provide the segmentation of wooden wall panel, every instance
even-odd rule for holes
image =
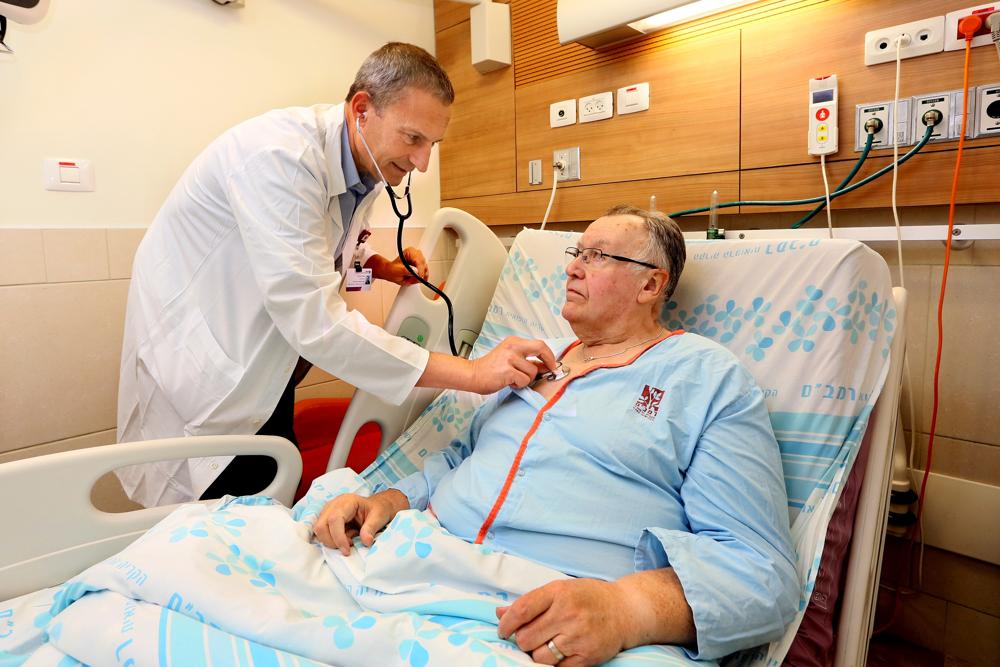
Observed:
[[[565,182],[566,189],[594,184],[737,170],[739,165],[739,134],[740,32],[731,30],[600,68],[573,73],[551,80],[516,88],[517,130],[517,190],[548,189],[551,185],[551,159],[553,149],[581,146],[581,181]],[[595,122],[556,128],[549,128],[549,104],[560,100],[576,98],[644,81],[650,82],[650,110]],[[542,186],[528,185],[527,161],[542,158],[545,176]]]
[[[898,206],[938,205],[947,203],[953,179],[955,151],[946,151],[917,155],[899,168]],[[741,172],[741,200],[799,199],[822,195],[824,191],[820,168],[814,164],[767,169],[745,170]],[[966,149],[963,155],[957,200],[959,204],[968,204],[1000,201],[1000,156],[996,147]],[[834,201],[834,208],[873,208],[890,206],[892,174],[888,172],[885,176]],[[855,180],[860,179],[892,163],[892,156],[869,159]],[[837,162],[827,166],[832,187],[848,174],[852,164],[847,162]],[[806,207],[744,207],[740,212],[753,213],[777,210],[811,209],[811,205]]]
[[[869,30],[925,18],[974,5],[967,0],[832,0],[820,6],[749,25],[743,29],[742,134],[742,169],[819,161],[806,153],[808,79],[827,74],[839,75],[840,149],[833,160],[854,160],[855,105],[893,99],[895,62],[865,67],[863,56],[864,36]],[[901,97],[961,89],[964,52],[955,51],[902,60]],[[970,85],[1000,82],[1000,65],[994,48],[973,48]],[[931,150],[955,150],[957,141],[937,145]],[[974,140],[969,145],[984,144],[988,140]]]
[[[514,62],[517,86],[560,77],[566,74],[598,68],[618,62],[627,61],[644,54],[657,52],[682,42],[710,35],[721,30],[736,28],[749,22],[760,20],[824,2],[829,0],[764,0],[666,29],[644,37],[619,45],[597,50],[575,43],[560,45],[557,28],[557,0],[511,0]]]
[[[452,118],[443,141],[440,145],[441,183],[441,199],[512,192],[515,188],[515,130],[513,73],[510,67],[482,75],[472,67],[468,20],[437,33],[437,57],[451,79],[456,91],[456,101],[452,108]]]
[[[657,209],[668,212],[708,205],[712,190],[719,190],[720,202],[738,199],[739,174],[733,172],[595,185],[575,188],[559,189],[549,217],[550,222],[593,221],[614,204],[629,203],[643,208],[648,207],[651,195],[657,196]],[[550,192],[536,191],[485,197],[473,197],[442,200],[442,206],[453,206],[469,212],[488,225],[538,224],[544,214]],[[719,215],[735,213],[735,209],[722,209]]]
[[[470,17],[470,13],[471,6],[467,4],[445,0],[434,0],[435,22],[435,31],[439,32],[447,28],[454,26],[463,21],[468,21]],[[509,4],[511,0],[492,0],[502,4]]]

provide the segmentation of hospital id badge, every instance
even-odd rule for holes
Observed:
[[[368,291],[372,289],[372,277],[373,273],[371,268],[358,269],[353,267],[348,270],[347,275],[346,291],[351,292],[364,291]]]

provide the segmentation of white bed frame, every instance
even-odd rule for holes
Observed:
[[[26,459],[0,465],[0,535],[0,601],[59,583],[125,547],[177,506],[170,506],[113,514],[97,510],[89,498],[95,481],[119,466],[158,460],[239,453],[270,455],[278,461],[278,477],[262,492],[290,505],[301,471],[301,460],[295,447],[282,438],[258,436],[206,436],[104,446]],[[869,424],[872,435],[864,480],[858,501],[836,642],[835,667],[864,667],[872,629],[888,507],[904,345],[907,297],[903,288],[893,288],[899,326],[893,342],[888,377]],[[455,209],[441,209],[422,238],[421,248],[428,257],[445,227],[455,231],[463,243],[450,274],[463,276],[448,287],[449,296],[456,295],[456,336],[470,345],[482,322],[507,253],[493,234],[475,218]],[[401,407],[389,406],[362,391],[356,394],[339,433],[329,464],[330,469],[343,466],[355,433],[366,423],[374,421],[382,428],[382,449],[392,442],[438,393],[418,390]],[[386,329],[396,331],[407,314],[419,313],[434,329],[427,345],[434,350],[447,345],[442,322],[447,322],[442,301],[428,301],[417,287],[402,290],[387,319]]]
[[[171,505],[119,513],[103,512],[93,505],[90,494],[97,480],[118,467],[151,461],[235,454],[266,455],[275,459],[279,465],[276,477],[262,493],[290,505],[302,471],[301,458],[295,446],[283,438],[270,436],[200,436],[101,446],[23,459],[0,465],[0,540],[0,601],[62,583],[87,567],[121,550],[178,506]]]

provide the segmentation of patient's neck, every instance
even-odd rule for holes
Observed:
[[[583,344],[580,350],[581,355],[585,357],[600,357],[622,351],[634,346],[638,348],[639,344],[647,341],[651,342],[663,334],[665,330],[658,322],[642,320],[638,322],[626,323],[622,322],[608,323],[608,326],[598,331],[574,331]]]

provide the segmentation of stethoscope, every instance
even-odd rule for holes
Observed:
[[[453,306],[447,295],[440,289],[418,275],[412,266],[406,259],[403,251],[402,238],[405,221],[411,217],[413,210],[411,192],[412,171],[409,172],[403,195],[398,195],[389,184],[380,169],[378,163],[368,145],[360,125],[360,121],[364,113],[357,115],[355,121],[357,133],[379,177],[390,196],[390,204],[399,221],[398,223],[396,243],[398,256],[406,269],[415,279],[442,298],[446,305],[448,313],[448,338],[451,351],[454,356],[459,356],[454,337],[454,317]],[[396,201],[401,201],[405,198],[407,205],[405,214],[401,211]]]

